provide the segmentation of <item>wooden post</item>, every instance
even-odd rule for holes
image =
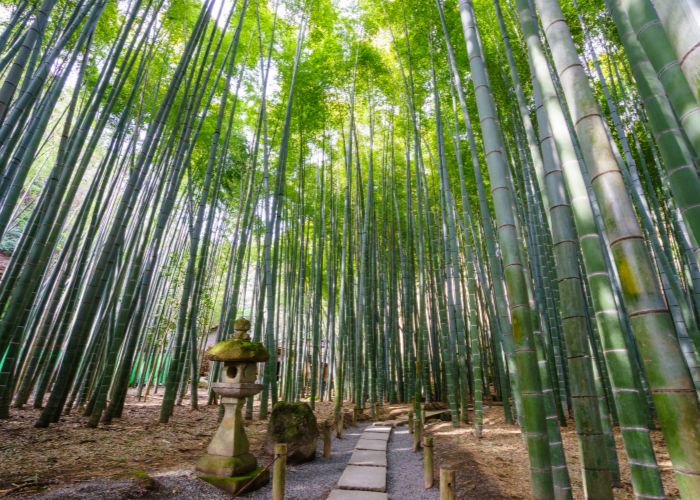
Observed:
[[[440,500],[455,500],[456,496],[455,491],[455,471],[451,469],[440,468]]]
[[[434,468],[433,463],[433,438],[430,436],[426,436],[424,439],[423,448],[424,482],[425,489],[429,489],[434,485],[433,472]]]
[[[411,433],[411,435],[414,431],[414,416],[413,411],[409,411],[408,416],[408,425],[409,433]]]
[[[353,427],[357,425],[358,410],[359,409],[355,407],[353,408],[352,417],[352,425]]]
[[[414,421],[413,449],[415,452],[419,451],[421,447],[421,443],[423,432],[423,422],[422,418],[415,418]]]
[[[341,412],[336,422],[336,436],[338,439],[342,439],[343,435],[344,427],[344,412]]]
[[[323,427],[323,441],[324,445],[323,456],[326,457],[331,457],[331,423],[325,423]]]
[[[272,490],[272,500],[284,500],[286,463],[287,453],[287,444],[281,443],[275,444],[274,451],[273,479]]]

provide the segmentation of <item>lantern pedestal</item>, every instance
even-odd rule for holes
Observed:
[[[213,391],[222,397],[221,402],[224,407],[224,416],[207,449],[207,453],[196,464],[196,471],[203,473],[199,478],[231,494],[236,494],[244,488],[249,491],[259,488],[269,481],[269,472],[257,466],[257,460],[249,450],[249,443],[244,429],[242,411],[247,397],[255,395],[263,389],[263,385],[255,383],[258,362],[265,362],[268,358],[268,353],[262,344],[250,341],[246,334],[251,324],[246,320],[240,319],[235,322],[234,338],[216,344],[209,348],[206,355],[209,360],[224,362],[220,383],[212,384]]]

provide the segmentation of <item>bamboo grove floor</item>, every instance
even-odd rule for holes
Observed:
[[[31,409],[14,410],[11,420],[0,421],[0,496],[18,497],[47,488],[101,478],[107,481],[134,477],[144,470],[148,474],[192,466],[204,451],[216,426],[217,407],[202,406],[200,411],[191,411],[187,400],[176,411],[170,425],[157,424],[160,401],[158,395],[145,403],[138,403],[130,394],[122,417],[111,425],[89,430],[85,425],[85,418],[76,413],[63,417],[61,422],[45,430],[32,427],[39,411]],[[427,431],[434,436],[436,469],[444,465],[457,470],[458,498],[506,498],[521,499],[530,498],[529,476],[527,454],[517,427],[505,424],[501,406],[487,406],[484,415],[484,437],[479,440],[474,437],[469,427],[455,428],[448,422],[434,421],[427,424]],[[575,498],[582,498],[579,464],[579,450],[573,425],[572,421],[562,432]],[[672,498],[678,497],[669,459],[659,430],[652,433],[665,488]],[[266,422],[252,421],[246,426],[251,448],[262,460],[266,460],[263,450]],[[622,480],[622,487],[614,489],[616,498],[633,498],[627,465],[620,436],[616,433]],[[315,411],[320,422],[332,416],[333,403],[319,402]],[[387,410],[398,410],[402,405],[391,405]]]

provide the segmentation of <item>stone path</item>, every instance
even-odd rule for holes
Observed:
[[[403,426],[408,424],[408,413],[403,414],[405,415],[399,417],[392,420],[388,420],[384,422],[385,425],[389,425],[395,427]],[[428,421],[427,420],[435,416],[441,415],[445,413],[449,413],[450,409],[441,409],[439,410],[434,410],[424,411],[424,420]]]
[[[389,426],[378,423],[365,429],[359,439],[344,471],[339,480],[336,488],[329,495],[328,500],[388,500],[387,487],[387,449],[393,426]]]

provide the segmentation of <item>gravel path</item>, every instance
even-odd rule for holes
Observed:
[[[388,449],[388,467],[387,486],[390,500],[433,500],[439,498],[439,489],[437,483],[429,490],[425,490],[423,486],[423,475],[422,452],[415,453],[412,448],[413,444],[411,435],[406,427],[398,427],[393,430]]]
[[[322,457],[323,449],[323,441],[319,439],[316,460],[302,464],[287,466],[285,490],[285,500],[320,500],[325,499],[336,484],[345,468],[355,446],[366,424],[361,424],[356,427],[352,427],[345,429],[343,440],[336,439],[334,434],[332,445],[332,455],[327,458]],[[271,497],[271,483],[264,487],[241,497],[249,499],[266,500]]]

